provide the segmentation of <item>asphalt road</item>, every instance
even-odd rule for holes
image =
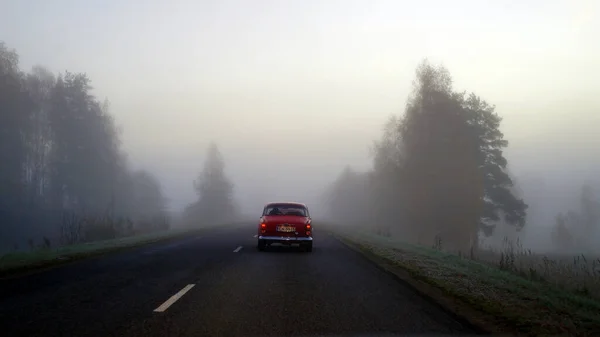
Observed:
[[[382,336],[386,333],[435,336],[444,335],[473,335],[471,331],[361,256],[325,233],[316,232],[313,253],[305,253],[296,248],[272,248],[265,252],[257,252],[254,225],[222,228],[203,235],[165,244],[159,244],[74,263],[36,274],[0,281],[0,336],[239,336]]]

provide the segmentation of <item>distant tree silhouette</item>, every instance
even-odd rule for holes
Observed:
[[[582,186],[579,201],[579,211],[571,210],[564,214],[560,212],[557,216],[552,235],[553,242],[557,249],[562,250],[567,250],[576,247],[580,249],[589,249],[596,246],[598,235],[598,228],[600,225],[600,203],[591,184],[586,183]]]
[[[149,172],[142,170],[138,170],[131,175],[133,186],[133,202],[131,216],[142,230],[165,229],[168,218],[168,211],[166,207],[167,201],[163,193],[161,185],[157,178]]]
[[[342,222],[350,224],[360,224],[369,221],[368,194],[369,184],[368,180],[369,176],[365,173],[356,172],[347,165],[338,177],[329,188],[327,200],[331,216]]]
[[[196,223],[201,224],[230,221],[237,217],[238,212],[233,197],[234,186],[225,173],[225,164],[221,153],[215,143],[209,145],[203,170],[193,184],[199,199],[186,207],[185,213],[186,221],[192,224]]]

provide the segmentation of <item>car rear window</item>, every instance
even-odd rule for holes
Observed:
[[[264,208],[263,215],[282,215],[303,216],[307,216],[308,212],[306,208],[302,206],[289,204],[271,204]]]

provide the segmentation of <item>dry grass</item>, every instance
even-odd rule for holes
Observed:
[[[553,258],[534,254],[521,248],[518,243],[513,245],[508,242],[502,251],[483,250],[464,254],[452,254],[438,249],[408,244],[392,238],[379,236],[369,232],[345,231],[335,230],[338,235],[359,245],[362,249],[375,254],[410,272],[412,276],[443,290],[467,305],[492,317],[509,331],[518,331],[529,336],[583,336],[600,335],[600,284],[598,276],[600,263],[597,259],[589,259],[583,256],[571,258]]]
[[[600,258],[596,256],[587,256],[583,254],[572,256],[555,254],[551,255],[537,254],[523,247],[519,240],[513,242],[505,239],[502,250],[480,250],[476,252],[474,259],[516,274],[528,279],[551,284],[559,288],[588,296],[600,300]]]

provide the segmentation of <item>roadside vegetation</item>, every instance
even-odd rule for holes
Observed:
[[[538,241],[547,241],[552,248],[540,255],[524,246],[519,236],[527,229],[529,207],[504,155],[504,150],[509,144],[500,128],[502,119],[496,112],[496,107],[475,94],[455,90],[448,69],[425,61],[417,68],[413,91],[409,97],[403,115],[391,116],[383,128],[381,138],[374,144],[372,169],[362,172],[346,167],[330,185],[324,197],[331,223],[344,224],[331,227],[335,233],[364,253],[403,270],[412,279],[428,284],[437,298],[451,297],[445,302],[450,309],[472,318],[482,313],[481,320],[498,332],[522,333],[526,335],[600,335],[600,251],[596,243],[600,240],[600,202],[594,185],[583,178],[578,202],[573,202],[565,213],[556,208],[555,224],[549,224]],[[458,298],[463,310],[453,304]]]
[[[338,227],[332,229],[340,238],[365,254],[371,254],[408,273],[412,279],[425,283],[442,291],[437,293],[426,288],[416,288],[448,309],[468,319],[473,323],[491,332],[520,334],[534,336],[590,336],[600,334],[600,259],[582,256],[568,257],[551,257],[539,255],[519,249],[517,245],[508,245],[504,251],[481,250],[455,253],[445,252],[441,246],[426,247],[412,244],[370,232]]]

